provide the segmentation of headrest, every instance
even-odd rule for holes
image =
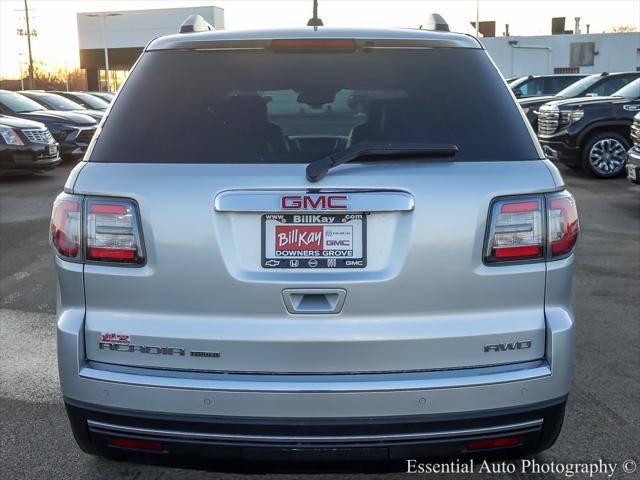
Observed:
[[[366,118],[367,123],[375,126],[380,127],[382,119],[382,115],[384,110],[384,107],[389,100],[387,99],[379,98],[370,100],[367,105]]]
[[[249,123],[267,122],[267,109],[265,100],[261,97],[257,95],[235,95],[228,98],[228,102],[229,114],[232,119],[243,121]]]

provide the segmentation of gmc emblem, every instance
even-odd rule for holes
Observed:
[[[281,209],[302,210],[344,210],[348,209],[347,203],[348,197],[347,195],[319,195],[315,196],[309,195],[287,195],[281,197]]]

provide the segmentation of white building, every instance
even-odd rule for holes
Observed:
[[[124,80],[129,70],[149,41],[161,35],[178,33],[180,26],[189,15],[199,14],[216,29],[224,29],[224,9],[213,6],[142,10],[129,10],[106,12],[83,12],[77,14],[77,23],[80,54],[80,67],[86,70],[89,90],[105,90],[107,85],[106,76],[105,47],[108,51],[109,75],[109,86],[111,90],[116,90]]]
[[[482,38],[480,40],[495,62],[505,78],[535,74],[572,73],[596,73],[640,70],[640,32],[630,33],[569,34],[538,36],[517,36]]]

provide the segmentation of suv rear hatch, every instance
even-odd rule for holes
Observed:
[[[545,350],[545,262],[512,262],[495,266],[485,262],[485,240],[491,203],[496,197],[553,191],[555,184],[511,95],[483,50],[446,41],[439,45],[430,33],[428,45],[376,48],[376,39],[357,40],[352,47],[328,42],[283,43],[236,50],[228,41],[220,51],[212,43],[183,45],[176,40],[145,52],[117,98],[91,149],[73,191],[109,205],[112,197],[126,199],[140,228],[140,265],[115,258],[87,260],[84,269],[86,300],[85,349],[89,360],[111,364],[179,370],[275,373],[344,373],[452,369],[522,362],[542,358]],[[456,157],[363,158],[336,168],[315,184],[305,178],[305,167],[313,160],[342,153],[362,142],[452,144],[459,148]],[[110,208],[91,210],[85,202],[85,234],[111,232]]]

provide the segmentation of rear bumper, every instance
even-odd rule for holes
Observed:
[[[176,465],[184,461],[187,465],[201,462],[217,470],[256,469],[260,470],[295,469],[406,469],[406,460],[414,458],[461,458],[469,456],[520,456],[552,445],[561,427],[566,396],[569,390],[574,337],[573,318],[563,309],[550,309],[548,313],[547,359],[523,364],[521,368],[491,367],[461,371],[377,375],[310,376],[303,382],[277,375],[216,380],[171,372],[140,375],[137,368],[129,372],[104,369],[82,361],[82,336],[77,333],[82,324],[82,312],[74,320],[70,310],[60,317],[58,337],[61,384],[76,441],[86,452],[111,456],[122,456],[138,461]],[[518,436],[517,444],[495,450],[469,451],[469,441]],[[112,438],[156,441],[160,450],[150,452],[111,446]]]
[[[339,375],[215,375],[136,368],[130,370],[93,364],[84,361],[83,311],[69,310],[60,315],[58,326],[58,355],[61,385],[64,396],[69,400],[102,407],[164,414],[243,417],[249,412],[258,417],[282,418],[337,417],[381,417],[386,416],[463,413],[528,405],[562,397],[569,392],[574,335],[573,317],[564,309],[552,309],[547,314],[547,358],[541,361],[502,367],[411,373]]]
[[[469,450],[469,441],[517,436],[517,443],[503,449],[502,455],[518,455],[553,444],[561,428],[566,397],[552,401],[521,408],[515,408],[464,415],[428,415],[381,418],[274,419],[249,417],[202,417],[151,415],[147,413],[103,409],[67,401],[67,410],[76,439],[85,451],[99,454],[137,456],[158,463],[170,457],[172,461],[183,459],[190,463],[204,460],[218,469],[263,468],[271,470],[286,462],[289,469],[311,464],[318,468],[327,462],[339,468],[346,467],[362,469],[363,463],[378,468],[383,464],[404,470],[408,459],[485,456],[489,450]],[[156,441],[156,451],[150,452],[113,446],[113,438]]]

